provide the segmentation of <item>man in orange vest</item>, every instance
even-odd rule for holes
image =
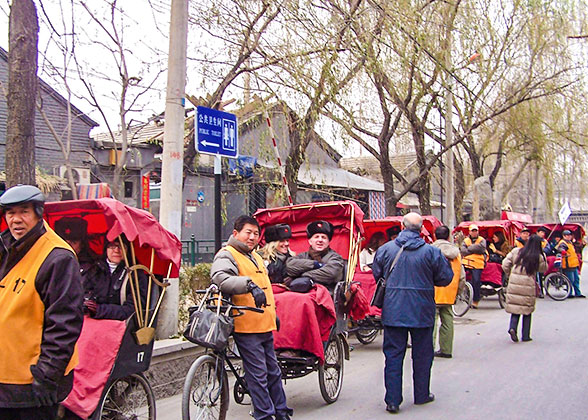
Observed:
[[[477,225],[471,224],[469,227],[469,236],[466,237],[461,247],[462,263],[465,269],[471,271],[471,281],[473,288],[473,298],[472,307],[477,309],[479,301],[481,298],[480,292],[481,288],[481,275],[486,263],[487,258],[486,243],[485,239],[479,236],[479,230]]]
[[[445,287],[435,287],[436,317],[439,317],[441,324],[439,330],[439,344],[440,350],[434,353],[434,357],[448,358],[452,358],[453,340],[454,334],[452,306],[455,302],[459,286],[465,284],[465,271],[462,265],[459,248],[448,241],[450,232],[448,227],[444,225],[436,228],[435,233],[436,240],[432,245],[440,250],[450,263],[453,273],[453,278],[450,284]],[[433,344],[435,345],[436,341],[436,326],[434,332]]]
[[[573,288],[573,293],[570,293],[569,298],[586,298],[580,291],[580,281],[578,267],[579,269],[579,259],[572,240],[573,239],[572,232],[566,229],[562,232],[563,238],[557,245],[557,250],[562,252],[562,266],[563,272],[571,281]]]
[[[39,189],[30,185],[18,185],[7,190],[0,198],[0,203],[8,228],[0,234],[0,353],[0,420],[55,420],[59,403],[67,396],[73,386],[73,370],[78,361],[75,345],[81,331],[83,319],[83,294],[78,263],[71,247],[62,239],[43,221],[44,197]]]
[[[519,248],[523,248],[528,240],[530,236],[530,230],[526,227],[524,227],[521,231],[520,235],[519,237],[515,239],[515,246]]]
[[[222,293],[232,296],[232,302],[236,305],[264,307],[263,314],[245,310],[244,315],[235,318],[235,326],[234,339],[242,358],[246,381],[253,407],[253,415],[256,420],[289,420],[293,410],[287,407],[285,394],[281,380],[281,371],[274,350],[273,332],[276,328],[276,316],[275,303],[270,280],[262,258],[254,250],[259,243],[260,230],[258,222],[252,217],[244,215],[236,219],[233,232],[226,246],[216,254],[211,269],[212,281],[219,286]]]

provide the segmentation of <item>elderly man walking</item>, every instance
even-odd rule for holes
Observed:
[[[422,217],[417,213],[408,213],[403,219],[404,229],[395,240],[389,242],[378,249],[372,268],[375,278],[386,277],[386,289],[384,303],[382,310],[382,322],[384,326],[385,382],[386,392],[385,396],[386,410],[392,413],[397,413],[402,402],[402,380],[403,364],[409,332],[412,340],[413,382],[414,403],[418,405],[428,403],[434,400],[434,395],[430,391],[430,375],[434,353],[433,344],[433,329],[435,321],[435,286],[447,286],[452,282],[453,272],[449,263],[440,250],[425,243],[420,236]]]

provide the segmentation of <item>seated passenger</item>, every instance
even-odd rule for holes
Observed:
[[[492,262],[502,264],[503,260],[510,251],[511,250],[502,231],[496,231],[492,236],[491,241],[488,247],[489,257],[489,261]]]
[[[98,260],[84,275],[83,279],[85,291],[84,309],[91,317],[99,319],[106,319],[125,320],[135,313],[135,309],[132,290],[129,282],[134,281],[134,274],[127,271],[120,243],[118,238],[110,242],[105,239],[105,254],[103,258]],[[148,279],[143,271],[137,270],[142,309],[145,310]],[[124,236],[123,241],[127,257],[130,251],[130,245]]]
[[[287,276],[286,267],[286,263],[288,259],[295,255],[289,248],[289,240],[292,236],[290,226],[286,224],[271,225],[264,231],[265,246],[258,251],[265,263],[271,283],[289,283],[290,278]]]
[[[307,278],[326,287],[333,294],[336,283],[342,279],[344,264],[344,259],[336,252],[330,249],[329,245],[333,235],[333,228],[331,224],[325,221],[316,221],[309,224],[306,229],[308,240],[310,246],[308,251],[288,259],[287,264],[287,274],[294,279],[301,277]]]
[[[557,231],[553,233],[552,238],[544,249],[544,253],[548,256],[556,256],[558,252],[557,249],[557,245],[559,244],[563,237],[561,231]]]
[[[368,243],[365,248],[361,252],[359,257],[360,269],[361,271],[366,272],[371,271],[371,267],[376,252],[378,248],[386,242],[386,237],[383,232],[375,232],[371,237]]]
[[[400,226],[392,226],[386,230],[386,232],[388,240],[389,241],[395,240],[401,231],[401,230]]]
[[[63,217],[55,222],[55,232],[67,242],[72,248],[76,254],[78,259],[81,274],[83,275],[90,267],[94,265],[98,257],[89,247],[87,232],[88,222],[82,218],[76,217]]]

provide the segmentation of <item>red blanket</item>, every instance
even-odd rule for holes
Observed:
[[[71,411],[85,420],[95,411],[107,380],[111,371],[126,328],[126,321],[110,320],[96,320],[85,316],[80,338],[77,343],[79,358],[79,364],[74,370],[74,382],[72,390],[62,404]]]
[[[364,292],[368,302],[370,302],[374,294],[376,287],[376,282],[371,271],[368,272],[356,271],[353,280],[359,282],[361,285],[361,287]],[[374,316],[381,316],[381,309],[379,309],[374,306],[370,306],[369,314],[367,315]]]
[[[503,273],[501,264],[490,262],[488,262],[481,275],[481,282],[486,282],[494,284],[498,286],[502,286],[502,273]]]
[[[330,331],[336,320],[336,315],[333,301],[327,289],[320,285],[306,293],[291,292],[281,285],[274,284],[273,289],[276,305],[276,311],[280,321],[280,331],[274,331],[274,349],[287,349],[304,350],[317,356],[321,364],[324,363],[324,353],[323,342],[328,340]]]

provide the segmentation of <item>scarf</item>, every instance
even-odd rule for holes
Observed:
[[[327,247],[327,248],[320,252],[310,248],[309,249],[308,253],[310,258],[320,263],[321,262],[323,257],[330,252],[330,247]]]

